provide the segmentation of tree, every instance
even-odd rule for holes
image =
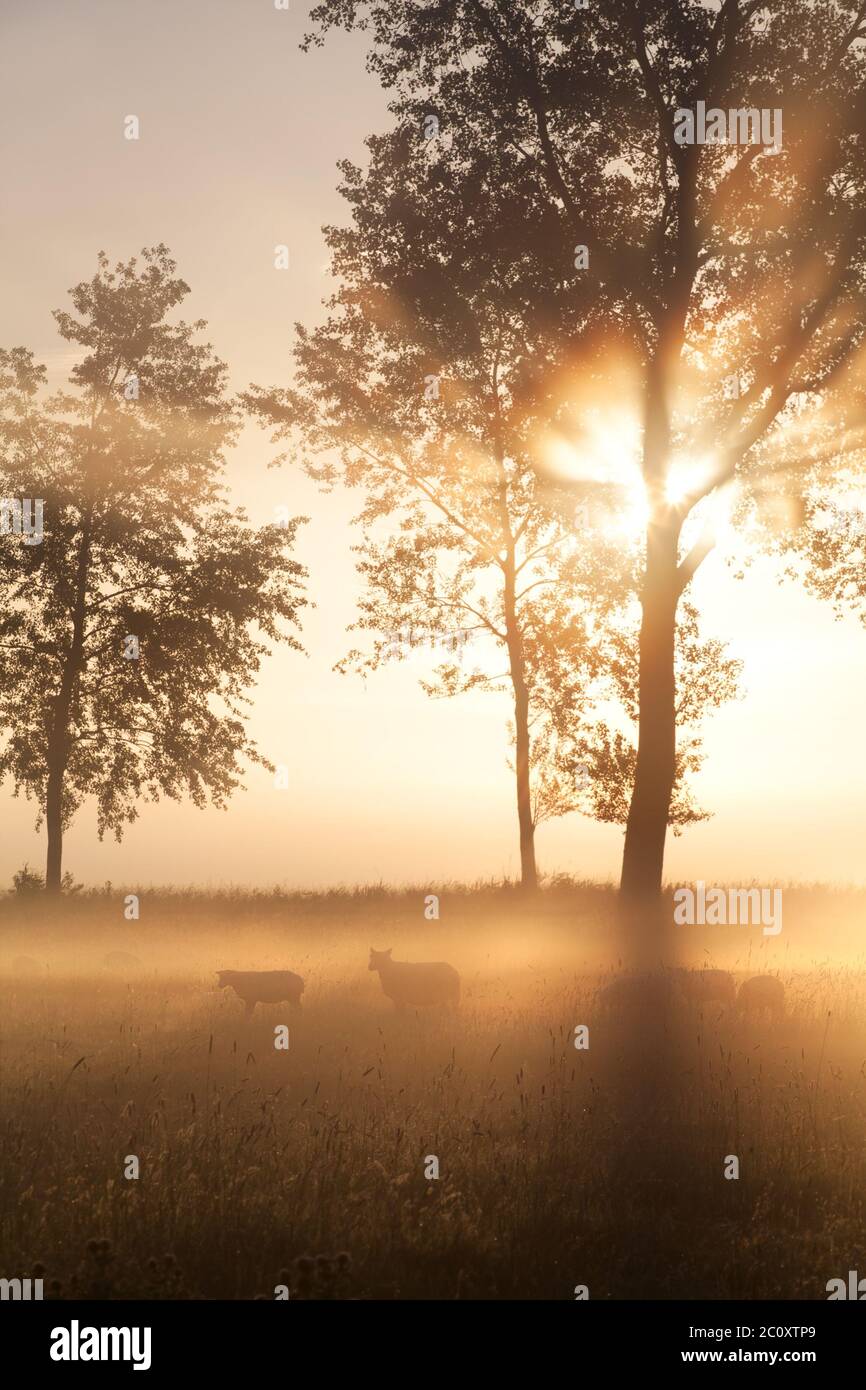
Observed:
[[[580,695],[572,705],[584,715],[595,664],[586,614],[616,607],[618,554],[598,542],[592,557],[573,515],[559,517],[545,505],[533,463],[532,421],[522,402],[521,381],[528,338],[537,335],[537,311],[515,294],[507,260],[499,266],[496,247],[474,234],[460,190],[430,158],[420,134],[403,132],[370,143],[371,163],[365,174],[346,162],[341,191],[354,209],[352,227],[325,229],[341,289],[330,298],[328,321],[311,333],[298,325],[295,384],[278,390],[252,387],[245,401],[325,488],[340,480],[364,491],[357,569],[365,582],[356,629],[376,634],[371,652],[352,649],[337,668],[364,673],[422,643],[443,653],[425,688],[433,697],[509,687],[513,703],[516,793],[522,885],[532,890],[537,883],[530,747],[534,676],[524,645],[529,629],[543,627],[545,642],[566,641]],[[605,558],[609,583],[600,581]]]
[[[536,886],[535,828],[543,820],[592,805],[578,749],[598,740],[596,708],[607,631],[623,631],[634,560],[620,530],[587,526],[589,508],[616,503],[615,490],[586,481],[579,505],[538,467],[549,446],[549,402],[561,364],[563,311],[554,322],[543,306],[552,267],[527,274],[511,254],[518,224],[533,214],[509,186],[507,203],[491,193],[480,209],[459,173],[461,150],[440,141],[429,127],[369,139],[370,161],[365,171],[344,162],[341,191],[353,210],[351,226],[325,229],[340,287],[330,300],[327,321],[312,333],[299,325],[294,385],[277,390],[253,387],[245,401],[325,488],[341,481],[364,491],[358,566],[364,585],[356,629],[376,634],[372,652],[354,648],[337,667],[365,674],[416,644],[443,648],[443,659],[423,688],[432,696],[453,696],[470,690],[510,688],[522,884]],[[615,764],[605,767],[608,788]]]
[[[0,478],[7,498],[42,502],[45,534],[39,543],[9,532],[0,543],[0,718],[8,733],[0,755],[0,774],[36,803],[47,830],[46,890],[56,892],[61,886],[63,833],[87,795],[96,799],[99,836],[109,829],[120,839],[124,825],[137,817],[137,800],[188,795],[196,806],[223,805],[240,780],[240,759],[265,762],[243,728],[245,697],[271,641],[299,645],[292,632],[303,604],[301,567],[289,557],[297,524],[257,529],[222,499],[223,454],[237,432],[237,413],[226,394],[226,369],[207,344],[196,341],[205,323],[168,322],[168,314],[189,292],[162,244],[112,268],[101,253],[96,274],[70,291],[75,314],[55,312],[60,335],[84,353],[70,375],[72,390],[45,396],[46,372],[23,347],[0,353]]]
[[[586,772],[586,786],[592,815],[599,821],[627,826],[637,767],[639,718],[638,653],[640,629],[637,623],[630,629],[612,629],[607,635],[602,657],[611,704],[623,714],[618,721],[601,719],[575,736],[567,711],[555,710],[558,734],[559,758],[577,759]],[[743,663],[727,655],[725,644],[718,639],[701,637],[698,610],[690,601],[683,602],[675,636],[676,717],[678,732],[674,781],[667,822],[676,837],[688,826],[707,820],[711,815],[696,804],[692,779],[704,762],[702,727],[708,715],[736,697]]]
[[[430,109],[459,144],[466,184],[484,200],[492,150],[505,189],[535,184],[535,212],[514,252],[515,264],[549,265],[557,241],[560,267],[570,263],[575,244],[589,248],[577,313],[570,298],[563,333],[571,334],[572,362],[597,355],[599,334],[626,344],[634,374],[631,407],[641,422],[640,467],[647,505],[638,665],[639,735],[620,882],[627,899],[657,901],[677,763],[675,653],[678,610],[685,591],[713,545],[707,505],[739,478],[772,493],[812,414],[834,409],[838,429],[864,337],[866,147],[863,141],[866,4],[819,0],[805,7],[794,0],[720,0],[706,7],[682,0],[620,0],[578,11],[570,0],[533,0],[518,9],[495,0],[326,0],[313,11],[314,43],[333,25],[371,29],[371,65],[391,92],[396,124],[413,129]],[[699,102],[722,113],[726,141],[688,144],[688,111],[697,140]],[[763,143],[762,111],[771,118],[775,139]]]

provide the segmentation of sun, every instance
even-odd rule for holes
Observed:
[[[650,520],[651,508],[641,468],[641,432],[638,420],[628,414],[598,408],[586,412],[582,418],[582,436],[578,444],[556,432],[550,432],[544,437],[542,455],[547,471],[561,483],[608,485],[620,499],[611,506],[603,523],[605,532],[638,538],[645,533]],[[716,534],[725,533],[731,524],[732,486],[713,487],[717,460],[710,454],[697,457],[677,456],[671,462],[665,485],[664,498],[671,507],[683,506],[693,495],[698,497],[693,519]]]
[[[713,466],[710,456],[699,459],[676,459],[672,462],[665,485],[665,496],[668,503],[673,506],[680,506],[692,495],[705,489],[712,480]]]
[[[557,430],[546,430],[539,440],[539,453],[548,472],[562,482],[608,484],[631,487],[640,475],[639,465],[641,432],[638,421],[630,415],[595,407],[582,412],[579,438],[569,437]]]

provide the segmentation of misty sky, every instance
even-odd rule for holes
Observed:
[[[231,365],[234,386],[286,381],[293,322],[314,322],[328,287],[321,224],[344,219],[336,189],[338,158],[363,159],[363,137],[388,123],[384,96],[364,68],[364,39],[337,35],[307,56],[297,50],[309,8],[298,0],[287,14],[259,0],[7,0],[0,18],[3,306],[1,344],[31,346],[60,385],[72,360],[50,317],[70,286],[93,273],[99,248],[116,261],[160,240],[170,247],[192,291],[183,316],[207,318],[214,347]],[[322,495],[302,476],[266,469],[273,450],[264,434],[250,427],[231,461],[234,492],[256,523],[272,522],[278,503],[311,517],[297,552],[310,569],[310,596],[318,606],[305,617],[306,658],[280,649],[263,671],[250,724],[263,752],[291,769],[292,789],[276,791],[271,774],[254,767],[226,813],[169,803],[146,807],[121,844],[96,841],[94,807],[84,808],[65,840],[64,866],[85,882],[321,885],[378,881],[430,883],[518,873],[519,861],[503,695],[430,702],[416,684],[423,657],[362,681],[330,671],[347,646],[356,590],[348,522],[359,499]],[[705,633],[729,638],[744,662],[744,697],[708,722],[698,800],[716,816],[669,844],[666,876],[672,881],[866,881],[861,844],[866,798],[866,757],[860,723],[866,680],[866,633],[857,621],[834,622],[831,612],[758,563],[738,582],[720,554],[708,558],[692,591],[705,612]],[[622,832],[573,816],[540,829],[540,867],[599,879],[618,876]],[[0,886],[26,861],[43,868],[44,838],[33,831],[35,808],[1,790]],[[293,266],[284,274],[272,268],[274,244],[288,243]],[[139,142],[123,139],[123,118],[132,113],[142,122]]]

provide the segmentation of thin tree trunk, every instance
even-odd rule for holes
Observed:
[[[539,886],[535,852],[535,827],[532,812],[530,770],[529,696],[522,636],[518,616],[517,582],[518,570],[515,539],[509,506],[503,427],[498,384],[498,351],[493,375],[495,456],[499,473],[499,504],[504,552],[502,561],[503,585],[503,604],[506,642],[514,700],[515,724],[515,772],[521,867],[521,884],[524,890],[533,891]]]
[[[504,606],[509,667],[514,696],[515,728],[515,761],[517,808],[519,829],[522,887],[533,892],[538,884],[535,850],[535,827],[532,815],[530,773],[529,696],[526,678],[522,639],[517,616],[515,567],[513,553],[507,556],[504,572]]]
[[[62,874],[62,799],[64,770],[57,762],[49,767],[46,796],[46,807],[47,853],[45,883],[46,891],[50,893],[59,893],[61,888]]]
[[[63,822],[62,807],[64,782],[69,752],[69,720],[74,686],[76,678],[73,651],[76,644],[73,635],[73,646],[68,654],[61,679],[60,689],[55,705],[47,758],[48,766],[45,812],[47,847],[45,886],[47,892],[57,894],[61,891]]]
[[[521,660],[518,669],[511,668],[514,687],[516,750],[515,765],[521,865],[521,883],[525,889],[534,890],[538,884],[535,850],[535,827],[532,814],[530,779],[529,700]]]
[[[678,598],[677,551],[678,527],[671,519],[656,520],[649,526],[639,654],[639,729],[636,773],[626,831],[621,882],[622,893],[631,898],[651,901],[657,899],[661,891],[667,824],[675,776],[676,738],[676,714],[674,662],[676,613]]]
[[[84,638],[87,584],[91,550],[91,514],[85,514],[76,575],[76,587],[72,620],[72,638],[62,672],[59,692],[55,703],[47,757],[48,770],[45,810],[47,845],[45,888],[47,893],[60,894],[62,879],[63,804],[64,781],[70,752],[70,721],[77,684],[84,665]]]

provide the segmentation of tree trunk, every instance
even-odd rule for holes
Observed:
[[[72,617],[72,633],[70,646],[63,667],[58,695],[55,703],[47,756],[48,771],[45,810],[47,845],[45,888],[47,893],[60,894],[62,878],[63,790],[70,749],[70,721],[76,689],[84,664],[84,639],[87,584],[91,552],[91,514],[89,510],[85,515],[76,573],[76,587]]]
[[[47,835],[47,855],[45,881],[46,892],[59,893],[61,888],[62,872],[62,810],[63,768],[57,762],[49,767],[47,783],[45,816]]]
[[[504,574],[504,606],[509,667],[514,696],[515,726],[515,770],[521,865],[521,884],[524,889],[534,891],[538,885],[534,838],[535,832],[531,802],[530,770],[529,697],[526,680],[522,638],[517,617],[515,565],[512,553],[507,559]]]
[[[521,863],[521,882],[524,889],[533,890],[537,887],[537,870],[534,839],[535,829],[532,815],[530,783],[529,700],[521,662],[517,672],[512,667],[512,678],[514,689],[516,748],[515,768]]]
[[[538,885],[535,851],[535,828],[532,812],[530,772],[529,698],[522,636],[518,615],[517,580],[519,571],[517,562],[515,537],[511,518],[500,405],[497,385],[494,406],[495,453],[499,472],[499,505],[504,555],[502,559],[503,589],[503,608],[510,677],[513,689],[515,720],[515,772],[521,867],[521,885],[524,890],[534,892]]]
[[[646,572],[643,593],[639,656],[639,730],[636,772],[626,831],[620,891],[628,898],[652,902],[658,899],[661,890],[666,832],[675,776],[676,718],[674,661],[676,612],[679,597],[677,567],[678,525],[666,516],[652,521],[648,530]]]
[[[73,642],[65,663],[55,707],[47,757],[48,773],[46,788],[45,817],[47,836],[47,849],[45,887],[47,892],[57,894],[61,891],[63,822],[62,809],[64,779],[69,753],[69,720],[75,683],[77,679],[77,664],[80,659],[80,646],[73,631]]]

